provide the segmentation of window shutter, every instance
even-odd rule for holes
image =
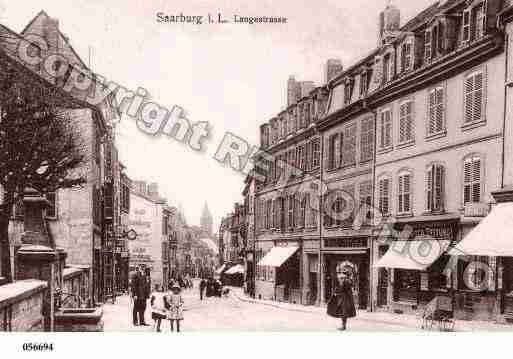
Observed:
[[[337,133],[332,136],[334,136],[334,140],[333,159],[333,168],[335,168],[339,166],[340,164],[338,160],[339,160],[339,156],[338,155],[340,152],[340,148],[339,134]]]
[[[384,182],[384,209],[385,207],[384,213],[389,213],[389,188],[390,184],[389,183],[389,179],[385,179]]]
[[[306,147],[306,168],[307,171],[311,169],[312,167],[312,163],[311,165],[312,159],[311,159],[312,157],[311,153],[312,151],[312,147],[311,142],[307,142]]]
[[[463,33],[462,40],[464,42],[468,42],[470,39],[470,10],[464,10],[463,13],[463,20],[462,29]]]
[[[431,58],[432,54],[431,49],[432,44],[431,33],[431,29],[430,31],[429,29],[425,31],[425,38],[424,51],[425,59],[428,63]]]
[[[484,73],[480,72],[474,76],[474,90],[473,113],[473,121],[480,121],[482,117],[483,92],[483,74]]]
[[[385,112],[381,112],[380,115],[380,147],[383,148],[385,147]]]
[[[465,119],[464,121],[465,123],[473,121],[473,102],[474,80],[474,76],[470,76],[465,79],[464,92],[465,90],[465,114],[464,112]]]
[[[478,203],[476,202],[480,202],[481,186],[481,163],[480,159],[477,158],[473,160],[472,165],[472,177],[473,182],[472,187],[472,201]]]
[[[398,179],[398,212],[400,213],[404,212],[404,208],[403,206],[404,202],[403,201],[404,187],[403,182],[404,176],[399,176]]]
[[[407,174],[403,176],[403,184],[404,196],[403,200],[404,208],[404,212],[409,212],[411,208],[410,201],[410,181],[411,175]]]
[[[437,88],[436,91],[436,115],[435,113],[436,119],[436,129],[434,129],[438,132],[443,130],[444,128],[444,102],[443,104],[444,96],[444,92],[443,88]]]
[[[434,166],[431,166],[428,170],[426,174],[426,190],[427,210],[432,212],[433,208],[433,184]]]
[[[434,189],[434,209],[438,211],[443,209],[444,198],[444,167],[440,165],[436,165],[435,168],[435,175],[434,180],[435,178]]]
[[[339,163],[341,167],[343,165],[345,160],[344,149],[344,144],[345,146],[344,139],[344,134],[342,130],[339,135]]]
[[[428,122],[429,120],[428,127],[428,133],[431,134],[435,132],[435,127],[436,117],[435,113],[436,103],[436,92],[437,91],[433,90],[429,92],[428,117],[429,117]]]
[[[386,147],[391,146],[392,140],[392,128],[391,111],[386,111],[385,133],[385,145]]]
[[[467,159],[464,163],[464,203],[468,203],[471,201],[472,173],[472,161]]]

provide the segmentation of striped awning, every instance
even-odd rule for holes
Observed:
[[[275,246],[259,261],[257,265],[262,266],[279,267],[298,250],[299,247],[295,246],[289,246],[283,247],[279,246]]]
[[[384,255],[374,265],[374,267],[378,267],[419,270],[422,271],[426,269],[438,259],[447,249],[451,241],[425,240],[414,240],[412,241],[395,241]]]

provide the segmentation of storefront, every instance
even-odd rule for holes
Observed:
[[[433,221],[406,221],[392,224],[394,229],[377,238],[378,256],[373,266],[377,268],[377,305],[398,312],[415,312],[419,308],[424,306],[437,295],[450,293],[452,286],[451,276],[447,269],[450,262],[450,256],[446,253],[450,246],[456,242],[459,216],[436,216]]]
[[[330,298],[336,285],[337,278],[336,275],[336,269],[338,265],[343,265],[352,268],[352,275],[355,303],[359,309],[366,309],[369,301],[369,283],[370,269],[369,260],[370,256],[369,247],[369,237],[344,237],[342,238],[327,238],[323,240],[323,248],[322,252],[323,258],[323,301],[327,302]]]
[[[257,289],[257,297],[282,301],[300,304],[302,295],[301,292],[301,249],[297,242],[275,242],[273,247],[262,256],[263,252],[259,251],[261,259],[257,262],[257,271],[256,275]],[[273,298],[269,298],[269,288],[270,284],[273,288]]]
[[[502,201],[503,197],[494,193],[498,204],[493,207],[489,214],[460,241],[449,253],[458,259],[458,290],[455,300],[457,305],[460,310],[459,317],[466,319],[497,320],[513,321],[513,202]]]

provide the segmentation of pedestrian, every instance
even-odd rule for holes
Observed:
[[[167,314],[165,306],[165,302],[164,300],[165,294],[160,288],[156,288],[156,289],[151,295],[150,303],[152,310],[152,318],[155,323],[155,328],[157,332],[161,332],[161,325],[162,319],[167,319]]]
[[[341,330],[347,330],[347,319],[356,316],[356,312],[353,295],[353,282],[351,278],[351,271],[346,268],[337,268],[337,281],[334,292],[327,305],[327,314],[333,317],[341,318],[342,324]]]
[[[133,275],[131,279],[131,286],[133,302],[133,324],[136,326],[140,325],[143,326],[149,326],[146,322],[144,317],[146,308],[147,300],[149,296],[149,284],[146,277],[144,273],[144,267],[141,265],[136,268],[136,271]]]
[[[222,293],[222,289],[223,285],[221,281],[218,279],[217,278],[214,282],[214,290],[215,296],[221,297]]]
[[[205,278],[202,278],[199,285],[200,293],[200,300],[203,300],[204,293],[207,285]]]
[[[171,289],[171,293],[165,296],[165,305],[168,311],[168,318],[170,321],[170,325],[171,331],[174,331],[174,321],[176,324],[177,332],[180,332],[180,321],[183,320],[183,304],[184,302],[180,292],[181,292],[181,288],[176,284],[174,284]]]
[[[214,296],[214,280],[211,276],[206,282],[206,297],[210,297]]]

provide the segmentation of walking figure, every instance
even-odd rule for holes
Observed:
[[[347,319],[356,316],[356,312],[353,295],[353,283],[350,277],[351,271],[346,268],[337,268],[337,283],[333,294],[327,305],[327,314],[333,317],[341,318],[342,324],[341,330],[347,330]]]
[[[204,293],[207,285],[206,279],[202,278],[199,285],[200,293],[200,300],[203,300]]]
[[[165,296],[166,304],[165,304],[168,311],[168,318],[170,322],[171,331],[174,331],[174,323],[176,323],[177,332],[180,332],[180,321],[183,320],[183,305],[184,301],[180,293],[181,291],[180,286],[174,284],[171,289],[171,294]]]

